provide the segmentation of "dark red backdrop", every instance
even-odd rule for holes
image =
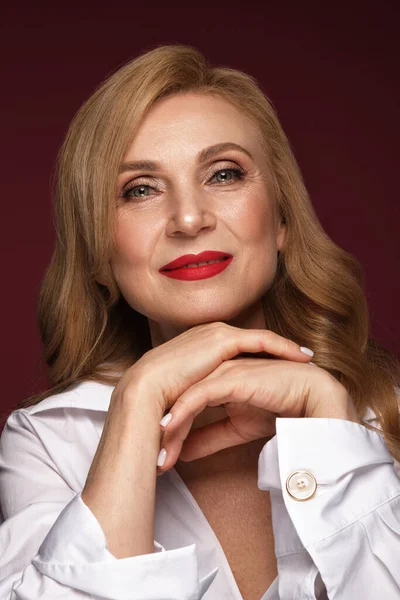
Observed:
[[[172,3],[108,3],[102,6],[43,9],[43,3],[16,3],[14,8],[3,9],[1,21],[2,93],[2,150],[1,243],[2,389],[0,411],[7,411],[29,394],[44,388],[45,382],[38,365],[41,349],[35,317],[36,300],[43,272],[52,252],[54,240],[51,211],[50,182],[55,156],[73,113],[106,75],[139,52],[159,44],[184,43],[199,47],[213,63],[243,69],[257,78],[272,100],[295,151],[320,220],[333,240],[356,256],[365,267],[367,295],[371,311],[372,331],[382,344],[400,356],[399,281],[399,196],[398,192],[399,126],[399,2],[349,2],[327,8],[323,3],[291,2],[260,2],[200,3],[195,8]]]

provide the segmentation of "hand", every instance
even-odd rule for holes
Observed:
[[[112,394],[112,402],[120,401],[130,409],[140,404],[141,411],[151,412],[151,419],[155,419],[158,424],[163,415],[187,389],[206,378],[224,363],[243,353],[274,355],[290,361],[296,361],[300,363],[308,362],[311,358],[302,352],[298,344],[268,330],[242,329],[218,322],[194,327],[167,342],[148,351],[130,368],[123,375]]]
[[[171,410],[172,420],[163,430],[165,431],[162,446],[168,452],[163,466],[158,468],[159,474],[173,467],[178,458],[184,461],[189,461],[209,455],[229,447],[275,435],[275,417],[333,417],[358,421],[355,409],[345,388],[329,373],[315,366],[294,361],[250,358],[226,361],[220,365],[209,375],[186,390],[177,400]],[[227,418],[191,431],[194,418],[203,411],[206,406],[216,406],[224,404]]]

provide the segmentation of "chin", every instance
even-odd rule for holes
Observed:
[[[160,320],[164,322],[168,321],[173,326],[180,328],[188,328],[203,324],[215,322],[224,322],[228,323],[240,317],[240,316],[246,308],[242,306],[230,307],[226,307],[209,306],[205,308],[201,308],[197,307],[192,310],[188,310],[188,306],[177,315],[170,315],[168,319],[166,315]]]

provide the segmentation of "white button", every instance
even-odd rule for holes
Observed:
[[[317,483],[315,477],[310,473],[306,471],[296,471],[290,475],[287,479],[286,484],[286,488],[289,495],[294,499],[300,501],[308,500],[315,494],[317,487]]]

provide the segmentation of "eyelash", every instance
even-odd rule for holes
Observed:
[[[246,176],[247,172],[242,168],[234,167],[236,168],[226,168],[220,169],[213,173],[209,180],[209,181],[213,178],[219,173],[224,172],[233,172],[236,177],[235,181],[240,181]],[[154,189],[154,187],[147,184],[135,184],[127,187],[122,190],[120,194],[120,197],[126,200],[129,200],[128,195],[131,192],[136,188],[144,187],[148,187]],[[141,200],[140,196],[137,197],[133,196],[131,200]],[[225,183],[223,182],[217,182],[223,185],[229,185],[230,182]],[[147,196],[143,196],[143,198],[147,198]]]

